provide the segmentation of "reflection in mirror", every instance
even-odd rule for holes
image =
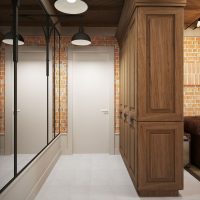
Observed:
[[[55,127],[55,119],[54,115],[55,111],[55,99],[54,101],[55,93],[55,44],[55,30],[53,29],[51,29],[50,45],[50,55],[49,72],[49,134],[49,142],[50,142],[54,139]]]
[[[60,123],[61,119],[60,112],[60,80],[60,48],[60,37],[58,33],[59,32],[55,32],[55,50],[55,136],[59,134],[60,132]],[[65,81],[64,79],[61,81]],[[63,119],[61,120],[66,120],[64,119]]]
[[[13,68],[14,68],[12,60],[12,46],[6,45],[5,45],[1,43],[0,48],[0,188],[1,188],[14,177],[14,156],[13,139],[14,141],[13,134],[13,125],[14,120],[13,115],[13,104],[14,106],[13,97],[13,83],[14,79],[13,72]]]
[[[35,6],[40,8],[40,13],[39,17],[33,13],[33,15],[26,17],[23,16],[28,13],[21,9],[29,4],[29,2],[25,0],[21,0],[21,4],[19,10],[19,31],[23,36],[25,40],[25,44],[19,47],[18,53],[17,80],[17,104],[18,108],[17,117],[18,117],[17,124],[17,170],[18,172],[24,168],[47,144],[48,140],[47,131],[47,91],[48,83],[47,85],[46,66],[46,42],[44,33],[43,29],[46,25],[46,21],[47,17],[44,10],[40,6],[38,1],[35,1]],[[50,62],[52,62],[51,59],[52,56],[50,54]]]
[[[47,89],[46,66],[46,54],[45,47],[36,45],[32,46],[19,47],[18,56],[19,56],[18,69],[18,142],[17,146],[18,154],[18,172],[38,153],[46,146],[47,142]],[[26,44],[28,43],[29,37],[26,37]]]
[[[0,1],[0,6],[5,7],[5,13],[1,14],[5,16],[5,20],[1,18],[0,22],[4,22],[3,27],[0,23],[0,191],[4,190],[20,171],[24,169],[55,137],[60,131],[60,82],[60,49],[59,34],[53,28],[49,44],[49,75],[47,79],[47,37],[45,37],[45,32],[47,35],[47,20],[50,19],[42,7],[38,0],[29,1],[21,0],[18,13],[19,24],[18,29],[25,42],[19,44],[18,49],[17,78],[17,86],[16,96],[14,95],[14,75],[13,50],[13,46],[1,42],[6,33],[12,31],[12,9],[11,1]],[[15,134],[17,134],[17,140],[14,142],[14,119],[17,124],[17,132],[15,128]],[[17,98],[17,111],[14,116],[14,96]],[[34,5],[35,10],[30,13],[29,7]],[[13,117],[17,115],[17,120]],[[12,43],[12,39],[8,41]],[[24,44],[22,47],[20,44]]]
[[[13,95],[13,85],[14,77],[12,71],[13,68],[12,55],[13,46],[6,44],[2,42],[7,32],[11,32],[12,22],[12,11],[11,1],[2,2],[1,0],[0,5],[6,4],[7,9],[4,14],[6,21],[2,27],[0,23],[0,190],[14,177],[14,153],[13,140],[14,142],[13,133],[13,98],[10,97]],[[1,19],[1,23],[5,20]]]

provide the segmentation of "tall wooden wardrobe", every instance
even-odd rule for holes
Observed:
[[[120,58],[121,59],[120,68],[120,151],[133,182],[140,196],[175,196],[183,187],[183,158],[182,154],[183,150],[183,41],[184,19],[184,12],[185,0],[126,0],[119,26],[117,37],[121,47]]]

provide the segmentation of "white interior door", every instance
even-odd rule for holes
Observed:
[[[18,154],[35,154],[39,152],[47,143],[47,89],[46,66],[46,49],[43,47],[32,47],[20,46],[19,49],[18,76],[18,144]],[[14,70],[12,58],[12,48],[7,47],[6,50],[6,62],[5,99],[5,122],[6,136],[5,140],[6,154],[13,154],[13,131],[14,133],[13,124],[13,120],[14,116],[13,112],[14,108],[13,102],[14,94],[14,75]],[[49,87],[49,142],[52,138],[52,71],[52,56],[50,53]]]
[[[113,139],[114,141],[114,111],[113,107],[114,103],[114,72],[113,49],[109,48],[96,48],[88,47],[90,48],[72,49],[70,50],[71,68],[71,73],[72,77],[69,78],[69,85],[72,89],[71,94],[70,94],[72,98],[72,112],[68,115],[72,114],[72,126],[71,130],[73,134],[73,153],[108,153],[112,152],[112,147],[114,151]]]
[[[47,86],[46,80],[45,53],[37,52],[23,52],[19,51],[18,74],[18,153],[36,153],[43,148],[46,144],[46,138],[47,126],[46,128],[47,120],[46,114],[47,112],[47,108],[46,104],[47,94],[46,90]]]
[[[46,66],[46,52],[44,48],[33,48],[23,48],[19,49],[18,75],[18,153],[27,154],[35,154],[39,152],[43,148],[47,145],[47,89]],[[52,107],[50,102],[49,107],[50,112],[49,117],[51,119],[50,124],[49,122],[50,134],[52,131],[52,118],[51,120],[52,113]],[[51,102],[52,95],[52,88],[51,86],[49,100]],[[49,83],[52,83],[51,74],[52,71],[50,67],[50,78]]]

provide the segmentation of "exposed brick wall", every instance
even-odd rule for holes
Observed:
[[[60,71],[61,76],[60,79],[60,107],[61,105],[60,114],[60,129],[61,133],[67,133],[68,129],[67,119],[68,115],[67,102],[67,93],[68,89],[67,84],[67,66],[68,62],[67,57],[67,51],[70,44],[70,37],[61,37],[61,49],[60,62],[61,60]],[[114,37],[92,37],[92,46],[113,46],[114,50],[115,78],[115,132],[119,134],[119,49],[117,41]],[[4,125],[4,82],[5,76],[4,71],[5,67],[4,54],[4,50],[3,45],[0,49],[0,129],[3,134],[5,128]],[[59,59],[58,55],[58,51],[56,51],[56,75],[55,79],[56,79],[55,83],[56,96],[55,100],[56,100],[55,112],[56,116],[56,132],[58,132],[59,122],[59,78],[59,74],[58,63]],[[25,44],[28,46],[45,46],[45,41],[44,37],[34,36],[25,37]]]
[[[200,86],[185,86],[184,89],[184,112],[185,116],[193,116],[200,115]]]
[[[188,36],[184,38],[184,115],[187,116],[191,116],[200,115],[200,37]]]

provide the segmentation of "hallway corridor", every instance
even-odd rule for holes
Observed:
[[[77,155],[61,156],[60,158],[49,176],[35,199],[36,200],[134,200],[144,199],[153,200],[159,200],[163,199],[170,200],[177,200],[181,199],[194,200],[199,200],[200,198],[199,190],[200,186],[200,182],[199,182],[189,174],[185,171],[185,190],[180,193],[181,197],[173,198],[139,198],[133,186],[130,178],[123,162],[121,156],[110,155],[104,154],[99,154],[81,155],[75,154]]]

